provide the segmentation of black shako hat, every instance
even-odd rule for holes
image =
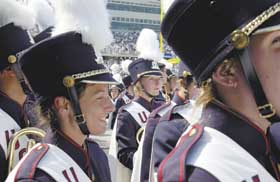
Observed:
[[[20,57],[20,61],[22,65],[22,69],[34,91],[40,95],[46,97],[63,96],[67,96],[67,90],[63,82],[65,77],[68,76],[74,78],[75,82],[102,84],[118,84],[113,78],[112,75],[106,67],[102,63],[98,63],[94,48],[90,45],[82,42],[81,34],[74,32],[69,32],[45,40],[32,47]]]
[[[172,48],[182,61],[186,63],[197,80],[199,82],[206,80],[210,75],[216,65],[224,60],[234,50],[242,49],[248,45],[250,35],[255,32],[258,28],[262,28],[277,25],[280,23],[280,4],[279,0],[194,0],[175,0],[166,14],[161,27],[163,37]]]
[[[132,79],[130,75],[125,75],[124,77],[123,75],[122,81],[126,89],[133,84],[133,83]]]
[[[50,37],[51,37],[51,34],[54,27],[52,26],[51,26],[47,28],[35,36],[33,37],[35,38],[33,38],[36,43],[37,43]]]
[[[169,69],[166,70],[167,78],[169,81],[172,77],[176,77],[176,75]]]
[[[32,46],[33,42],[32,38],[28,31],[18,26],[15,26],[14,23],[10,23],[6,25],[1,27],[0,30],[0,71],[4,70],[6,67],[12,64],[14,60],[10,58],[15,57],[18,53],[26,49],[31,46]]]
[[[142,76],[162,76],[162,74],[160,70],[157,62],[152,60],[142,58],[138,58],[138,59],[129,64],[128,70],[131,76],[134,85]]]

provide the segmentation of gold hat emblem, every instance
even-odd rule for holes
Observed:
[[[234,47],[239,50],[243,49],[248,46],[249,42],[249,38],[247,34],[244,32],[240,30],[235,30],[231,35],[231,41]]]
[[[64,86],[68,88],[73,87],[75,83],[75,79],[71,76],[65,76],[63,80],[63,82]]]
[[[17,59],[17,57],[13,55],[9,55],[11,56],[8,56],[8,61],[11,65],[12,64],[16,63]]]
[[[152,61],[152,65],[151,69],[157,69],[158,71],[159,68],[158,63],[156,61]]]

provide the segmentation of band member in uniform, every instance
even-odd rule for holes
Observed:
[[[111,42],[113,36],[109,28],[110,25],[105,3],[101,1],[81,0],[83,1],[56,1],[55,6],[58,21],[53,32],[54,37],[42,41],[31,48],[23,54],[20,60],[23,71],[34,91],[41,96],[41,112],[45,119],[45,124],[50,126],[51,130],[46,137],[46,143],[37,144],[33,148],[20,162],[9,175],[7,181],[24,181],[28,180],[43,181],[106,181],[111,181],[107,157],[98,144],[88,137],[89,134],[99,135],[105,132],[106,128],[106,116],[115,109],[108,94],[109,85],[118,83],[112,77],[111,73],[102,63],[102,58],[98,57],[102,49]],[[86,11],[87,7],[91,11]]]
[[[177,104],[163,116],[155,129],[154,133],[152,147],[153,145],[152,154],[150,176],[149,176],[152,181],[154,171],[155,173],[159,166],[162,161],[172,150],[176,145],[179,139],[188,126],[192,123],[196,123],[200,118],[202,110],[202,106],[196,104],[196,100],[199,90],[193,77],[189,70],[183,62],[180,63],[178,76],[180,85],[178,90],[172,100]]]
[[[148,118],[145,133],[143,144],[142,157],[141,172],[140,177],[140,181],[149,181],[149,174],[152,169],[153,171],[153,166],[150,166],[155,162],[150,162],[158,159],[156,158],[155,160],[151,158],[153,153],[156,152],[151,148],[154,146],[153,141],[155,141],[155,131],[158,126],[161,122],[165,121],[172,111],[174,107],[178,106],[179,107],[189,103],[189,92],[192,97],[193,84],[194,81],[191,74],[186,74],[187,72],[186,66],[180,63],[178,76],[179,80],[179,85],[180,85],[171,102],[165,104],[160,107],[152,112]],[[163,146],[167,141],[167,143],[173,139],[168,138],[174,133],[165,132],[165,130],[159,130],[160,139],[164,140]],[[174,146],[180,136],[181,136],[182,132],[176,139]],[[183,122],[183,124],[188,126],[188,122]],[[175,117],[178,118],[178,116]],[[183,131],[183,126],[182,129]]]
[[[129,103],[130,103],[133,98],[134,95],[133,90],[133,82],[131,77],[128,71],[128,68],[129,64],[133,61],[129,60],[126,60],[122,62],[122,66],[123,74],[122,82],[125,87],[125,91],[121,93],[119,97],[116,102],[115,107],[115,111],[112,113],[110,114],[113,115],[109,117],[110,128],[113,129],[115,122],[117,114],[120,108],[125,105]]]
[[[158,95],[162,85],[162,75],[157,62],[162,56],[159,49],[159,43],[157,35],[152,29],[143,29],[140,34],[137,41],[137,49],[140,53],[138,59],[129,64],[128,70],[132,78],[135,97],[133,101],[120,109],[115,126],[116,130],[113,129],[112,140],[116,140],[116,156],[111,148],[115,146],[111,143],[109,154],[117,158],[120,163],[124,167],[122,171],[126,170],[129,178],[133,165],[134,155],[138,148],[142,133],[145,127],[147,119],[152,110],[158,107],[162,102],[154,101],[154,97]],[[117,179],[121,177],[120,173],[116,172],[117,177],[113,177]]]
[[[22,128],[27,127],[29,122],[28,121],[29,117],[24,114],[29,100],[22,87],[22,86],[26,86],[18,65],[17,60],[19,53],[31,46],[34,42],[28,30],[35,26],[35,18],[30,10],[21,4],[13,0],[1,0],[0,3],[0,56],[0,117],[1,124],[0,135],[0,164],[1,168],[0,173],[0,181],[4,181],[8,173],[8,145],[11,137],[14,133]],[[14,165],[26,152],[26,136],[20,139],[15,152],[15,158]]]
[[[198,124],[189,127],[180,139],[178,144],[162,161],[157,172],[158,181],[280,181],[277,165],[277,153],[273,149],[277,148],[272,143],[279,143],[274,128],[279,123],[280,104],[277,92],[280,88],[278,80],[280,76],[279,61],[279,53],[280,43],[279,39],[280,31],[279,21],[280,13],[280,4],[278,0],[224,1],[203,1],[175,0],[168,11],[162,23],[162,30],[163,36],[179,57],[188,65],[197,81],[203,89],[202,94],[197,100],[205,106]]]

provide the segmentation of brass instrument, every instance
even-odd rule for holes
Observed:
[[[10,140],[9,144],[8,145],[8,152],[7,150],[8,156],[8,174],[12,171],[14,164],[14,157],[16,144],[20,137],[24,136],[25,135],[30,135],[41,138],[44,138],[46,134],[45,131],[44,131],[41,129],[33,127],[29,127],[20,130],[15,133],[14,134]],[[36,143],[37,142],[33,139],[29,139],[27,143],[27,153]]]
[[[136,134],[136,138],[137,144],[139,144],[143,133],[144,132],[144,128],[142,127],[138,129]]]

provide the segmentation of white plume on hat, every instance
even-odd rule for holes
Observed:
[[[34,12],[25,5],[23,3],[13,0],[0,0],[0,27],[4,26],[8,24],[13,23],[17,26],[22,28],[23,29],[30,29],[34,28],[35,24],[35,17]]]
[[[51,4],[48,0],[29,0],[28,3],[28,7],[34,11],[35,13],[36,21],[36,25],[37,23],[41,32],[49,27],[54,26],[55,23],[54,10]]]
[[[128,60],[125,60],[121,62],[121,66],[123,71],[123,73],[128,74],[130,74],[128,70],[128,68],[130,64],[131,62],[132,64],[132,60],[126,59]]]
[[[164,64],[167,70],[168,69],[172,69],[173,67],[173,65],[167,61],[167,60],[162,58],[159,62],[160,63]]]
[[[97,54],[108,45],[112,42],[113,38],[112,31],[111,33],[110,26],[109,16],[106,7],[106,1],[102,0],[56,0],[54,4],[55,13],[56,21],[55,27],[53,35],[57,35],[63,33],[71,31],[75,31],[81,33],[83,42],[89,44],[90,44],[94,47],[96,54]]]
[[[120,65],[119,65],[115,63],[113,65],[112,64],[110,68],[111,70],[113,75],[118,74],[121,72],[121,68]]]
[[[160,51],[159,44],[158,35],[153,30],[149,29],[142,29],[139,36],[137,40],[136,46],[136,50],[140,53],[138,57],[140,58],[147,59],[154,61],[158,61],[162,59],[163,55]]]

